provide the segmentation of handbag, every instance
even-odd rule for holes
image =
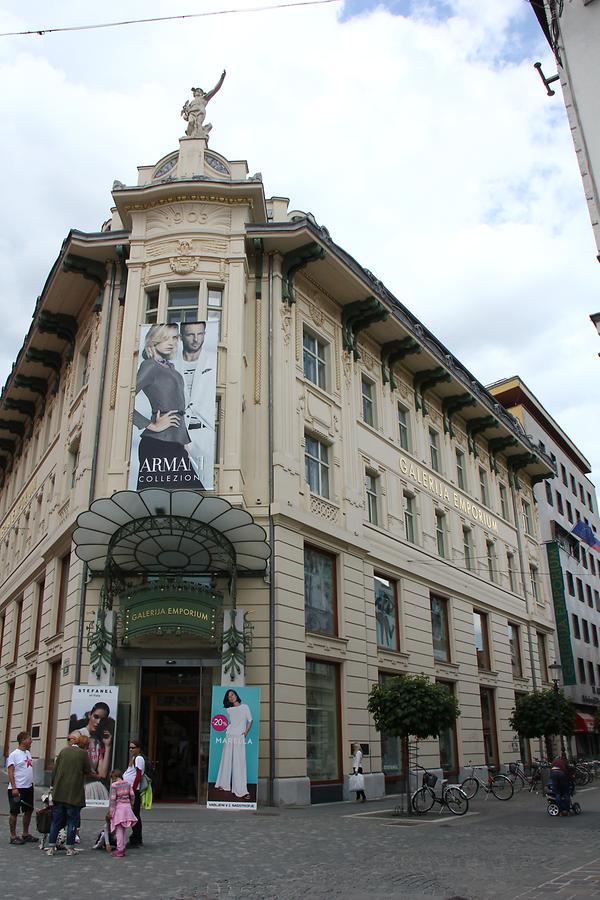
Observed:
[[[357,773],[349,775],[349,791],[363,791],[365,786],[364,775],[361,773]]]

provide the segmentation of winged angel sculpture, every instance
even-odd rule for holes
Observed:
[[[224,69],[219,80],[212,90],[205,92],[200,87],[192,87],[193,101],[186,101],[180,114],[188,124],[186,130],[186,136],[193,138],[202,138],[207,139],[212,126],[210,123],[204,125],[204,121],[206,114],[206,108],[208,103],[220,89],[224,81],[227,72]]]

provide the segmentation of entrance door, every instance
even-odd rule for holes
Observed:
[[[201,703],[201,670],[197,668],[184,668],[174,671],[164,668],[150,669],[145,667],[142,674],[140,727],[142,744],[156,769],[152,787],[154,798],[157,802],[197,802],[204,798],[206,790],[206,770],[205,749],[201,741],[201,707],[205,707],[204,716],[210,716],[210,704]]]

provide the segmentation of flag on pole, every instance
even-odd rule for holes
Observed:
[[[590,526],[582,520],[579,520],[573,528],[572,533],[582,541],[598,552],[600,552],[600,541],[598,537]]]

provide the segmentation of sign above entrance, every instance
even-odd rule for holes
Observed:
[[[166,634],[172,635],[189,634],[203,637],[212,641],[216,638],[217,613],[222,609],[223,597],[202,586],[197,586],[183,582],[177,583],[174,578],[170,583],[149,586],[145,585],[121,596],[122,640],[126,645],[131,638],[151,634],[157,635]]]

